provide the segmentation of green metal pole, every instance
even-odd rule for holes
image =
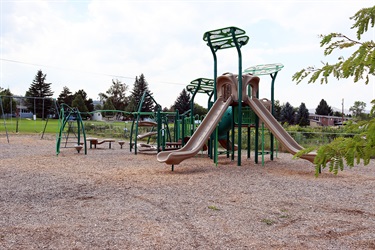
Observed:
[[[271,86],[271,113],[274,117],[274,87],[275,81],[278,71],[277,71],[272,75],[271,73],[270,75],[272,79]],[[270,157],[272,161],[274,157],[274,136],[271,132],[270,135],[270,152],[271,156]]]
[[[265,155],[264,148],[264,142],[265,144],[264,135],[264,124],[262,121],[262,139],[261,143],[262,147],[262,166],[264,166],[264,153]]]
[[[213,47],[212,44],[210,34],[207,38],[208,44],[210,48],[213,55],[214,63],[214,101],[218,100],[217,99],[217,85],[216,87],[217,81],[217,59],[216,52]],[[216,127],[215,130],[214,135],[215,133],[214,139],[211,135],[211,138],[213,138],[214,163],[217,164],[218,160],[218,127]]]
[[[232,38],[237,50],[238,56],[238,107],[238,154],[237,165],[241,167],[241,153],[242,147],[241,143],[242,131],[242,56],[240,48],[240,46],[235,35],[235,30],[232,26],[231,30]]]
[[[199,79],[198,82],[198,84],[193,94],[192,93],[191,104],[191,127],[190,136],[192,136],[194,132],[194,101],[195,97],[198,92],[198,91],[200,88],[201,83],[202,79]]]
[[[160,112],[160,108],[158,108],[157,113],[157,152],[160,152],[161,140],[161,132],[162,124],[162,120]]]

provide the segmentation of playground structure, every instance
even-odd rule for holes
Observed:
[[[57,135],[56,144],[56,155],[59,155],[62,141],[64,139],[64,148],[72,147],[76,149],[78,153],[79,153],[83,146],[84,149],[84,153],[87,154],[87,150],[86,135],[84,125],[82,119],[81,114],[77,108],[72,108],[67,105],[63,103],[61,106],[59,116],[59,131]],[[74,141],[70,140],[71,137],[70,134],[73,134]],[[66,125],[68,128],[65,135],[64,132]],[[90,145],[91,147],[91,142]]]
[[[218,125],[226,111],[230,107],[236,107],[237,111],[237,117],[233,116],[232,129],[232,161],[234,158],[234,133],[234,123],[238,127],[237,134],[237,165],[241,166],[241,144],[243,120],[243,107],[249,107],[256,115],[255,123],[256,133],[256,141],[255,146],[256,156],[255,161],[258,162],[258,149],[259,119],[263,122],[268,129],[272,132],[270,150],[270,154],[271,160],[273,160],[274,148],[274,136],[283,144],[290,153],[294,154],[303,148],[283,129],[283,128],[273,116],[274,110],[274,86],[277,73],[282,69],[283,65],[279,64],[261,65],[249,68],[242,72],[242,62],[241,47],[247,44],[249,37],[245,35],[245,31],[236,27],[225,28],[206,32],[202,38],[210,48],[214,59],[214,81],[213,85],[214,89],[210,96],[214,98],[214,102],[205,118],[185,146],[181,149],[169,152],[160,152],[157,156],[157,161],[173,165],[178,164],[184,160],[196,155],[205,142],[210,138],[214,161],[217,165],[219,132]],[[233,47],[237,48],[238,58],[238,74],[227,73],[217,78],[217,57],[216,52],[220,49],[232,48]],[[271,111],[267,110],[263,104],[259,99],[259,84],[260,78],[256,75],[264,75],[269,73],[272,79],[271,90]],[[315,159],[315,154],[309,154],[300,157],[311,162]],[[250,139],[250,135],[248,132],[248,146]]]

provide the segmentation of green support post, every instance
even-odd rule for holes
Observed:
[[[238,90],[240,93],[238,98],[242,97],[242,58],[240,50],[242,46],[247,44],[249,37],[244,35],[245,31],[236,27],[226,27],[204,33],[203,40],[207,41],[207,44],[210,48],[214,58],[214,78],[215,82],[214,95],[214,101],[218,100],[217,99],[216,78],[217,80],[217,63],[216,50],[236,47],[238,52],[239,58],[239,73],[238,77],[239,81],[239,86]],[[217,165],[218,149],[218,137],[217,139],[218,131],[218,127],[215,130],[215,135],[213,147],[214,149],[214,160]],[[238,165],[241,165],[241,145],[242,144],[238,143]],[[241,128],[242,122],[240,119],[239,128],[239,139],[241,135]],[[240,108],[242,104],[242,98],[239,101]]]

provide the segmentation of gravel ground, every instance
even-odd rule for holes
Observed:
[[[87,156],[70,148],[62,148],[59,157],[55,153],[55,139],[51,137],[41,140],[36,136],[10,135],[8,145],[4,134],[0,136],[0,249],[375,249],[375,172],[374,161],[369,165],[347,169],[336,176],[325,170],[319,178],[314,178],[314,166],[306,160],[293,160],[290,154],[279,153],[273,162],[267,156],[265,166],[255,165],[253,159],[243,159],[243,166],[239,167],[221,155],[217,168],[204,154],[184,161],[172,172],[170,166],[156,162],[156,155],[130,154],[128,144],[122,150],[117,143],[110,150],[107,144],[98,145],[98,149],[89,149]]]

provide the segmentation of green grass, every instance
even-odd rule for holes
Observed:
[[[34,121],[34,120],[24,118],[20,119],[13,118],[11,119],[6,119],[5,122],[5,126],[4,125],[4,121],[2,118],[0,121],[0,131],[1,133],[5,133],[5,127],[9,133],[42,133],[45,127],[46,127],[45,133],[56,133],[58,130],[58,121],[57,119],[53,119],[45,120],[39,119],[39,118]],[[46,125],[47,122],[47,127]]]

